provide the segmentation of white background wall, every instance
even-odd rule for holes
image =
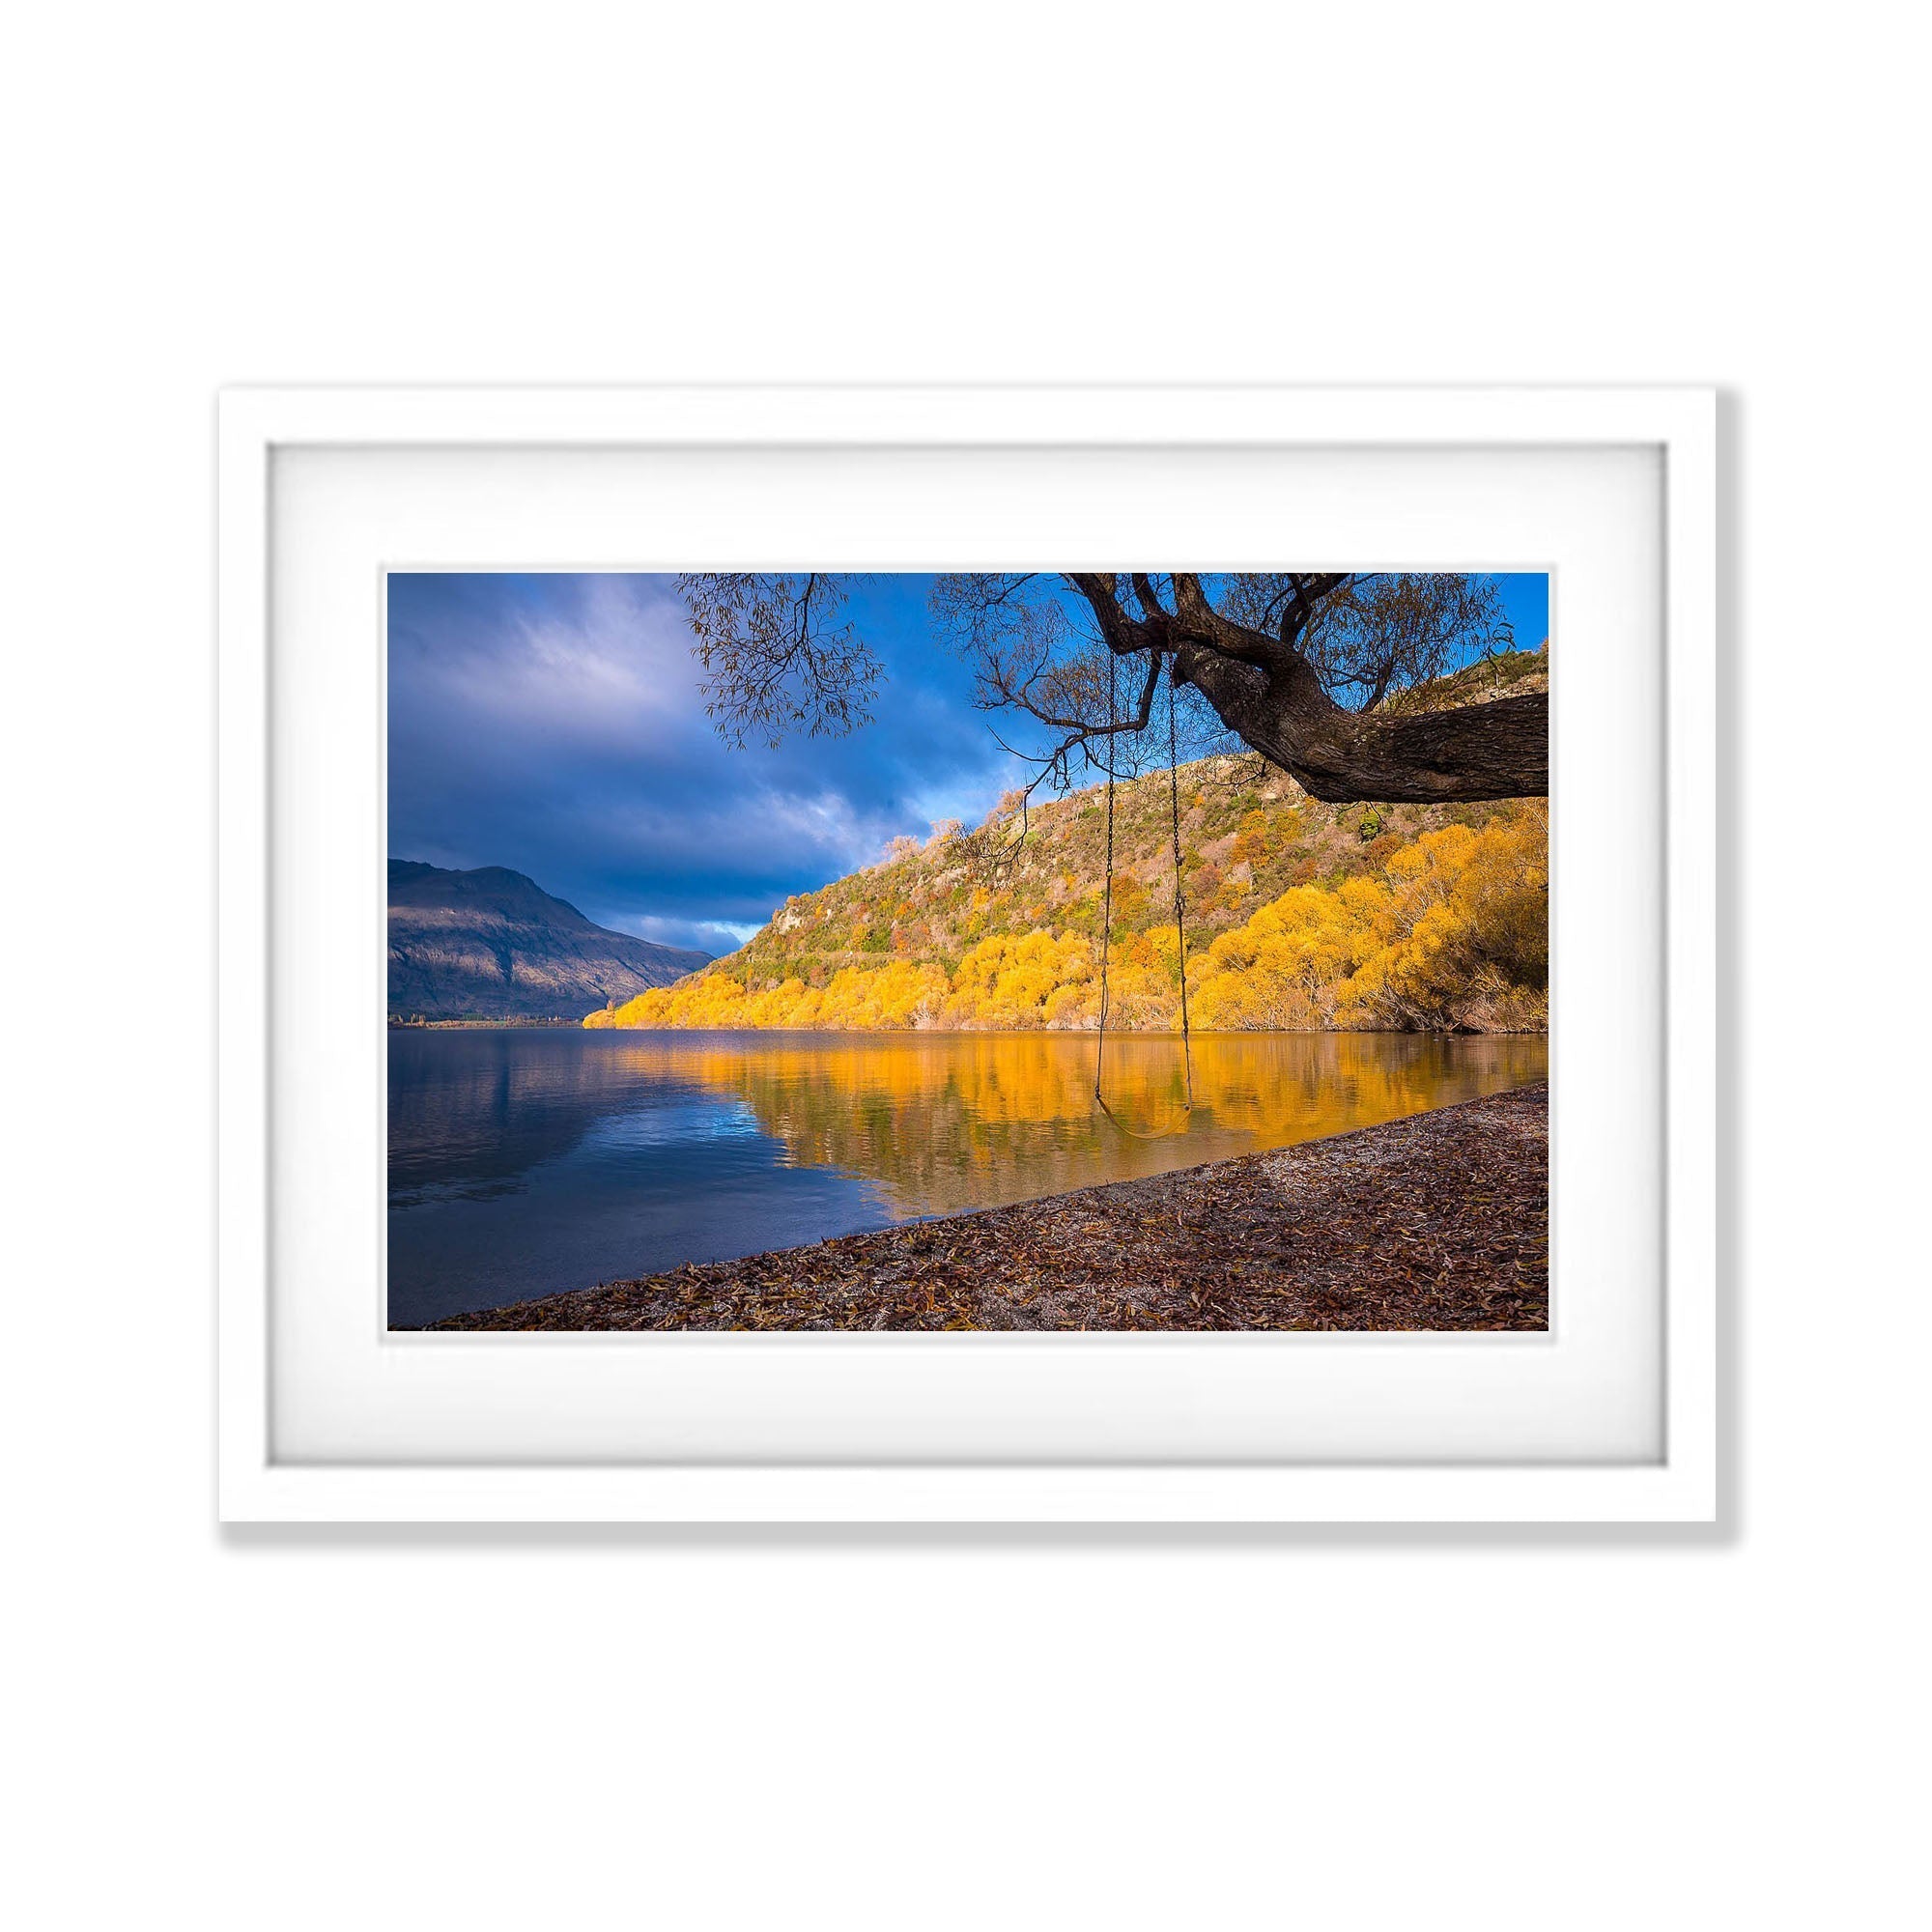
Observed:
[[[6,1435],[8,1891],[21,1925],[960,1924],[1663,1925],[1906,1922],[1923,1817],[1924,1380],[1922,921],[1925,472],[1923,47],[1904,8],[1488,7],[1055,9],[42,7],[11,22],[5,109],[5,590]],[[212,1522],[212,393],[222,382],[808,378],[1716,381],[1727,389],[1727,1212],[1736,1492],[1721,1535],[219,1535]]]

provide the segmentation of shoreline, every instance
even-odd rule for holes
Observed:
[[[484,1030],[524,1030],[538,1029],[671,1037],[692,1034],[788,1034],[826,1037],[856,1036],[885,1038],[957,1038],[991,1037],[1096,1039],[1098,1029],[1092,1027],[868,1027],[761,1025],[719,1026],[591,1027],[579,1020],[399,1020],[392,1017],[387,1023],[390,1031]],[[1191,1028],[1118,1025],[1109,1020],[1108,1038],[1161,1038],[1334,1037],[1338,1038],[1492,1039],[1548,1038],[1548,1028],[1444,1029],[1373,1027],[1272,1028]]]
[[[1295,1146],[1015,1204],[527,1300],[429,1323],[438,1331],[628,1330],[1533,1330],[1548,1328],[1548,1081]]]

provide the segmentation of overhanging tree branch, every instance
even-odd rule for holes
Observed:
[[[1127,740],[1147,727],[1163,662],[1179,687],[1196,691],[1215,721],[1326,802],[1456,803],[1548,793],[1548,700],[1542,693],[1426,710],[1396,703],[1398,695],[1439,678],[1462,655],[1492,652],[1510,637],[1492,580],[1458,574],[1265,573],[1219,577],[1137,571],[945,577],[934,589],[934,616],[974,667],[985,706],[1017,708],[1061,736],[1034,758],[1065,779],[1071,754],[1091,739]],[[712,715],[727,737],[845,730],[866,720],[881,668],[846,621],[837,578],[684,578]],[[1107,657],[1145,656],[1142,696],[1127,721],[1101,708]]]

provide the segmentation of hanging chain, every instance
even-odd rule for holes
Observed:
[[[1178,784],[1178,746],[1175,692],[1171,666],[1168,686],[1168,733],[1169,737],[1172,846],[1174,872],[1174,898],[1179,980],[1179,1006],[1183,1045],[1186,1107],[1191,1110],[1194,1102],[1184,926],[1184,905]]]
[[[1100,1111],[1122,1132],[1136,1139],[1159,1139],[1163,1135],[1139,1133],[1119,1121],[1105,1100],[1103,1090],[1104,1046],[1110,1009],[1111,923],[1116,836],[1118,694],[1116,661],[1109,655],[1109,726],[1106,770],[1106,816],[1100,956],[1099,1000],[1094,1070],[1094,1099]],[[1185,909],[1179,827],[1176,705],[1171,679],[1168,699],[1171,830],[1185,1095],[1181,1113],[1190,1115],[1194,1106],[1191,1033],[1187,992],[1184,923]]]
[[[1094,1097],[1104,1110],[1102,1080],[1105,1034],[1109,1008],[1109,976],[1111,938],[1111,911],[1115,834],[1115,770],[1117,708],[1117,666],[1111,649],[1108,655],[1109,735],[1107,743],[1105,857],[1102,919],[1099,1001],[1094,1077]]]

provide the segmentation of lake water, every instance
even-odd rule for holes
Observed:
[[[1195,1039],[1195,1109],[1185,1117],[1179,1040],[1132,1035],[1107,1043],[1107,1099],[1128,1126],[1165,1138],[1130,1139],[1093,1107],[1094,1038],[1072,1035],[829,1034],[392,1029],[388,1035],[389,1321],[398,1327],[551,1293],[1065,1191],[1292,1144],[1519,1086],[1546,1073],[1543,1037],[1454,1038],[1407,1035],[1211,1035]]]

